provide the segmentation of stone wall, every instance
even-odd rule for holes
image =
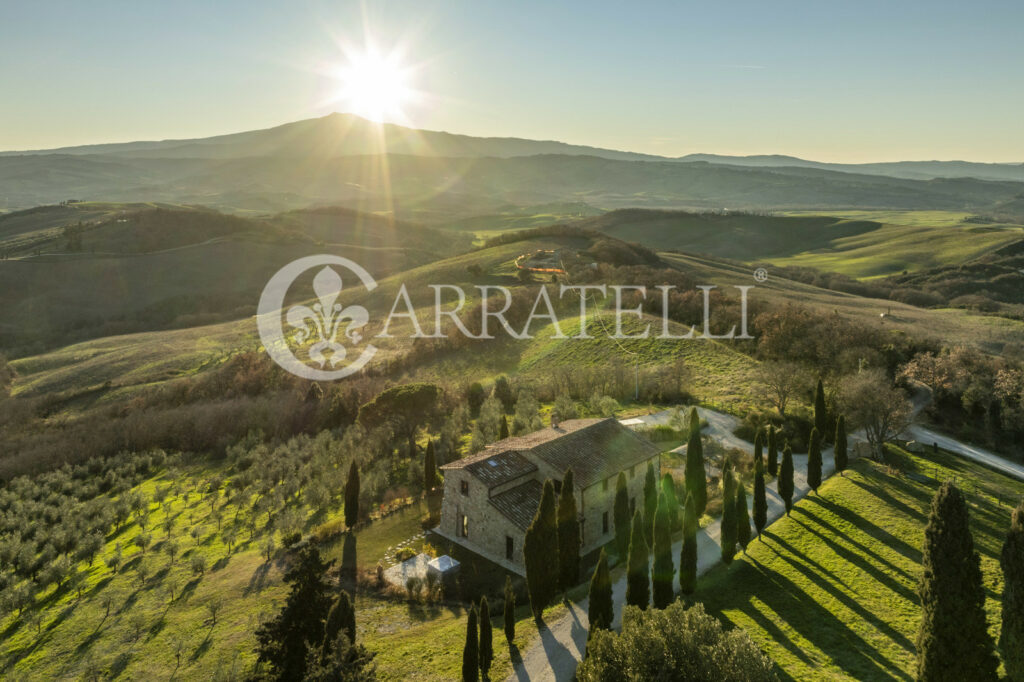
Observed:
[[[614,502],[617,479],[617,473],[609,478],[606,492],[602,481],[590,486],[580,495],[580,499],[583,519],[582,553],[586,554],[599,548],[614,539],[615,530],[614,523]],[[650,460],[635,465],[632,477],[629,470],[625,471],[628,495],[631,499],[635,499],[635,504],[642,505],[644,483],[648,461],[654,464],[656,473],[660,471],[660,460],[658,455]],[[607,511],[609,521],[607,533],[603,533],[603,515]]]
[[[490,496],[487,487],[465,470],[447,470],[445,478],[440,528],[443,534],[458,540],[487,558],[505,559],[506,553],[506,536],[513,539],[513,563],[523,565],[522,553],[524,533],[489,503]],[[501,487],[501,491],[535,478],[537,473],[531,473]],[[459,514],[467,516],[469,537],[462,537],[459,521]],[[469,495],[461,493],[461,481],[469,482]]]

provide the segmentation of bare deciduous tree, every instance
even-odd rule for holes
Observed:
[[[805,368],[798,363],[778,361],[768,361],[761,364],[758,368],[756,377],[762,397],[770,402],[778,411],[782,418],[786,418],[786,407],[792,399],[810,386],[810,380]]]
[[[895,437],[910,424],[912,417],[912,405],[902,390],[892,385],[882,370],[868,370],[850,376],[842,381],[840,400],[849,421],[857,428],[863,429],[876,457],[881,458],[883,444]]]

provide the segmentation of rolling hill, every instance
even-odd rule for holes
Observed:
[[[946,177],[922,172],[905,177],[883,175],[868,167],[802,163],[771,157],[772,163],[721,163],[722,158],[671,159],[548,142],[501,138],[479,138],[386,125],[379,128],[357,117],[337,114],[267,129],[201,139],[100,145],[0,155],[0,208],[10,210],[75,199],[127,202],[148,201],[205,205],[236,212],[271,212],[327,204],[342,204],[368,211],[389,211],[400,217],[446,221],[503,211],[506,207],[582,201],[599,209],[630,207],[724,209],[924,209],[1011,213],[1024,192],[1024,181],[1010,165],[1007,172],[978,173],[985,180],[961,176],[970,169],[955,167]]]

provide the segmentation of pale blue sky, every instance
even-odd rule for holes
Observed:
[[[407,111],[408,124],[470,134],[539,138],[676,156],[696,151],[735,154],[780,153],[837,161],[953,158],[1024,162],[1024,2],[833,2],[599,2],[389,1],[367,3],[257,0],[201,2],[0,0],[0,149],[41,148],[85,143],[202,136],[265,127],[345,108],[323,104],[334,85],[316,69],[343,60],[335,40],[360,44],[367,25],[383,49],[399,44],[416,68],[415,85],[430,96]]]

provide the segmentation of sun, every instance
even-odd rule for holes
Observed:
[[[362,51],[348,54],[346,63],[337,68],[335,76],[340,85],[334,99],[345,103],[350,112],[376,122],[403,118],[403,106],[413,99],[414,91],[411,85],[411,69],[401,63],[399,55],[395,53],[384,55],[372,47]]]

